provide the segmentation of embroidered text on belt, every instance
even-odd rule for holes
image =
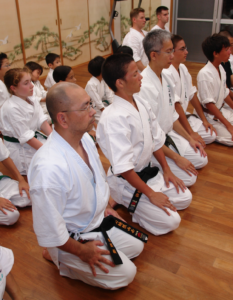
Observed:
[[[159,170],[159,168],[157,167],[151,167],[149,163],[149,166],[148,166],[141,171],[140,172],[136,172],[140,179],[143,180],[146,184],[148,180],[154,177],[158,174]],[[134,193],[130,203],[128,207],[128,211],[132,213],[134,213],[141,197],[142,196],[142,192],[136,189]],[[119,177],[124,179],[121,175],[117,177]]]
[[[107,233],[107,231],[114,227],[118,228],[132,236],[140,240],[145,243],[147,243],[148,237],[149,236],[139,230],[130,225],[115,217],[111,215],[110,215],[106,217],[105,217],[99,227],[91,231],[92,232],[102,232],[103,235],[107,244],[111,256],[115,265],[123,264],[123,263],[117,251],[117,250],[109,237]],[[74,239],[75,234],[70,232],[69,231],[70,237]],[[79,239],[79,241],[82,243],[88,242],[85,240]]]

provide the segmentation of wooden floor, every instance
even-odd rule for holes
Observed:
[[[61,277],[55,265],[43,259],[33,229],[31,208],[20,209],[21,217],[15,226],[8,227],[0,226],[1,245],[12,249],[15,256],[15,264],[12,272],[24,292],[33,299],[44,300],[105,299],[133,300],[138,299],[174,300],[178,299],[191,300],[228,300],[233,299],[233,159],[233,149],[214,143],[206,148],[208,154],[209,162],[205,168],[199,171],[197,183],[190,189],[193,195],[193,200],[189,208],[179,212],[182,219],[180,226],[177,230],[166,235],[157,237],[149,234],[149,240],[140,256],[134,260],[138,271],[133,283],[126,288],[115,291],[107,291],[92,287],[81,282]],[[86,65],[74,70],[77,75],[77,81],[83,88],[89,77]],[[131,218],[124,207],[118,207],[118,212],[131,224]],[[203,65],[187,63],[192,74],[196,74]],[[106,171],[110,164],[100,151],[101,160]],[[6,295],[5,300],[10,299]],[[0,165],[0,170],[4,170]]]

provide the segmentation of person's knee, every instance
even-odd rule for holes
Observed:
[[[187,175],[185,179],[183,179],[183,181],[186,187],[189,187],[195,184],[197,179],[197,176],[193,174],[192,173],[190,177],[187,173]]]
[[[7,214],[5,219],[3,223],[1,224],[6,225],[7,225],[7,226],[15,224],[18,221],[20,214],[18,210],[14,210],[13,212],[9,211],[7,211]]]
[[[173,213],[175,214],[171,214],[168,219],[169,220],[167,226],[168,224],[169,231],[167,232],[173,231],[179,227],[181,220],[181,219],[178,213]]]
[[[208,161],[208,157],[206,155],[205,157],[200,155],[200,151],[199,154],[199,155],[194,164],[194,166],[197,170],[198,169],[202,168],[207,165]]]
[[[144,242],[143,242],[140,240],[135,238],[134,245],[133,245],[131,253],[130,258],[132,258],[136,257],[140,255],[144,248]]]
[[[192,200],[192,194],[189,189],[186,189],[184,193],[181,192],[180,195],[181,198],[179,202],[175,204],[175,205],[178,210],[182,210],[187,208],[190,204]]]
[[[111,282],[110,281],[110,286],[109,284],[108,289],[112,289],[113,290],[128,286],[134,279],[136,275],[137,269],[133,262],[132,263],[129,259],[128,262],[124,261],[124,263],[118,267],[122,268],[121,269],[121,275],[117,277],[117,279]]]
[[[205,143],[206,144],[210,144],[214,142],[215,141],[217,136],[216,135],[214,131],[213,131],[211,136],[211,133],[210,128],[208,131],[209,134],[204,137],[203,139]]]

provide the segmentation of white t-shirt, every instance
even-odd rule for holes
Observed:
[[[170,31],[165,25],[165,29],[164,29],[157,25],[155,25],[151,30],[151,31],[154,30],[159,30],[157,29],[166,30],[167,32],[171,32]]]

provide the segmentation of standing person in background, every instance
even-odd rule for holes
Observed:
[[[170,32],[168,28],[165,25],[168,23],[169,19],[169,11],[167,7],[165,6],[159,6],[156,10],[156,14],[158,21],[156,25],[151,29],[151,31],[156,29],[160,29],[165,30],[169,32]]]
[[[47,89],[48,90],[56,83],[53,78],[53,72],[55,68],[61,65],[60,55],[53,53],[49,53],[45,58],[47,64],[50,69],[48,74],[47,75],[46,79],[44,83],[44,85]]]
[[[137,65],[140,72],[142,72],[145,67],[146,67],[148,63],[148,59],[144,51],[142,41],[146,35],[148,33],[142,29],[144,28],[144,27],[146,23],[145,14],[145,10],[142,8],[136,8],[131,10],[130,15],[131,22],[132,26],[129,31],[126,35],[124,39],[122,44],[123,46],[125,45],[129,47],[133,50],[133,57]]]

